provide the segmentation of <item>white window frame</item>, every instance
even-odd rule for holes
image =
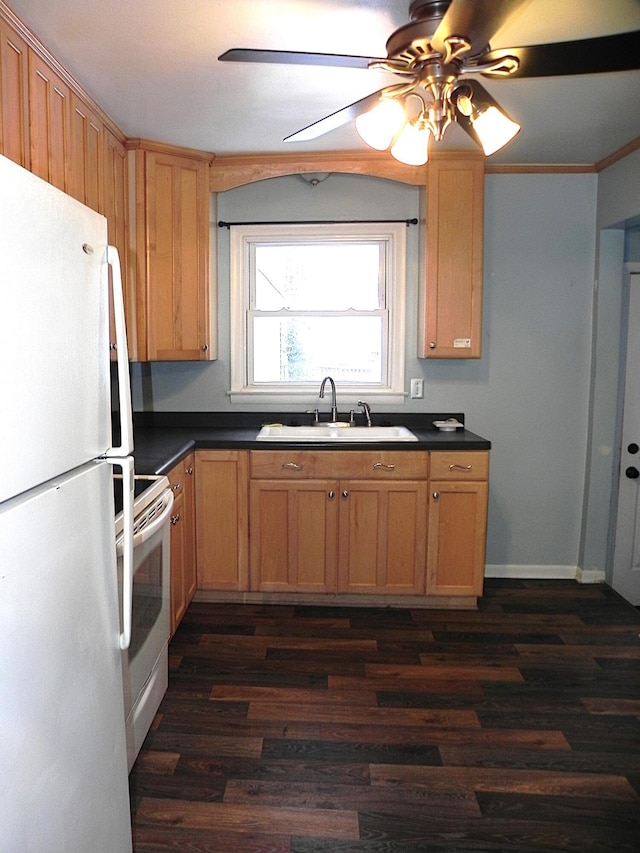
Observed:
[[[379,403],[398,403],[404,400],[406,272],[406,223],[364,223],[233,225],[230,229],[230,343],[231,381],[230,396],[232,401],[252,401],[278,404],[299,403],[301,399],[312,399],[317,396],[319,383],[301,383],[296,385],[268,384],[250,385],[248,374],[250,293],[251,285],[251,245],[256,242],[309,241],[320,239],[335,241],[353,239],[383,241],[386,247],[385,291],[389,316],[386,352],[386,380],[385,384],[342,385],[337,381],[338,398],[343,404],[356,403],[358,399],[374,399]]]

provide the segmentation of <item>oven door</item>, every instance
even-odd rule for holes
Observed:
[[[134,555],[131,644],[122,654],[125,717],[127,725],[127,748],[130,768],[133,763],[156,712],[167,685],[167,648],[170,630],[170,515],[173,503],[173,493],[167,489],[134,519]],[[122,536],[116,539],[119,590],[122,595]]]

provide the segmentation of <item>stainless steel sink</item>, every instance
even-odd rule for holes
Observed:
[[[260,441],[283,442],[323,442],[338,443],[377,442],[392,441],[396,442],[417,441],[417,437],[404,426],[334,426],[327,424],[320,424],[312,426],[288,426],[277,424],[270,424],[262,427],[256,438]]]

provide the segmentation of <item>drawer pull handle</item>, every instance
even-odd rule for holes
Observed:
[[[284,469],[289,469],[299,471],[303,469],[304,468],[304,464],[298,464],[294,462],[287,462],[282,465],[283,470]]]
[[[468,471],[472,470],[472,466],[471,464],[464,466],[465,465],[456,464],[452,464],[448,466],[450,470],[461,470]]]
[[[373,464],[373,469],[379,469],[394,470],[396,466],[394,465],[396,464],[386,464],[379,462],[377,462]]]

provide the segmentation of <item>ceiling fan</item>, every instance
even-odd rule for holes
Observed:
[[[489,156],[512,140],[520,130],[473,74],[496,80],[600,73],[640,69],[640,31],[572,41],[491,50],[490,41],[494,34],[516,16],[527,0],[412,0],[409,10],[410,22],[393,32],[386,43],[387,54],[384,58],[321,53],[235,48],[222,53],[218,60],[231,61],[379,69],[398,75],[402,81],[379,90],[313,123],[287,137],[285,141],[308,141],[355,120],[358,133],[368,145],[379,150],[389,149],[395,158],[412,166],[427,163],[429,139],[441,140],[452,123],[458,123]]]

